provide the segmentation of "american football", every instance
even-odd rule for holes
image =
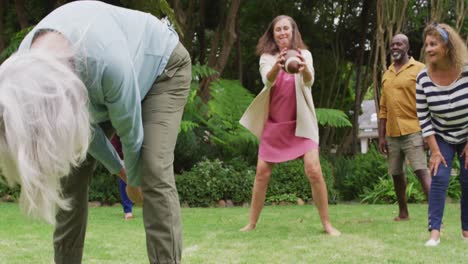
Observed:
[[[286,52],[285,57],[284,70],[288,73],[293,74],[298,73],[301,61],[297,56],[298,52],[295,50],[291,49]]]

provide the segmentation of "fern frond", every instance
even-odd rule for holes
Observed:
[[[30,31],[33,27],[34,26],[30,26],[18,32],[11,38],[10,43],[0,54],[0,63],[4,60],[6,59],[15,52],[16,52],[21,42],[24,38]]]
[[[254,97],[247,89],[242,86],[238,80],[232,80],[220,79],[211,83],[210,89],[211,89],[211,99],[209,103],[210,112],[215,115],[219,116],[223,120],[228,122],[237,124],[240,118],[245,110],[252,101]]]
[[[182,120],[180,125],[179,132],[186,132],[191,131],[195,128],[199,127],[200,126],[196,123],[191,121],[183,120]]]
[[[196,81],[198,81],[203,78],[209,77],[215,75],[219,74],[218,73],[217,71],[211,68],[206,65],[201,65],[198,61],[197,63],[192,65],[192,79]]]
[[[317,119],[319,124],[323,126],[338,127],[351,127],[352,125],[347,115],[342,111],[337,109],[323,108],[316,108],[316,113]]]

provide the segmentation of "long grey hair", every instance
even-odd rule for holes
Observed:
[[[50,223],[55,223],[56,208],[69,209],[69,201],[62,195],[60,182],[61,178],[67,175],[84,160],[91,138],[90,118],[88,108],[88,95],[86,87],[70,66],[68,58],[58,57],[43,50],[37,51],[32,50],[14,54],[0,66],[0,165],[7,183],[12,186],[16,184],[21,185],[20,206],[23,212],[32,217],[43,219]]]

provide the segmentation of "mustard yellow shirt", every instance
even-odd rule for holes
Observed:
[[[412,58],[410,58],[408,62],[401,67],[399,72],[396,72],[394,65],[392,64],[384,74],[382,80],[382,94],[380,102],[380,108],[379,119],[387,119],[386,126],[386,136],[395,137],[409,134],[421,131],[416,111],[416,78],[418,74],[425,66],[423,63],[417,61]]]

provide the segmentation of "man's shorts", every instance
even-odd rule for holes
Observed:
[[[426,152],[424,149],[424,145],[423,138],[421,132],[411,134],[397,137],[386,137],[388,148],[388,171],[390,175],[402,175],[404,166],[405,158],[409,161],[410,165],[414,171],[425,169],[427,169],[427,159]]]

